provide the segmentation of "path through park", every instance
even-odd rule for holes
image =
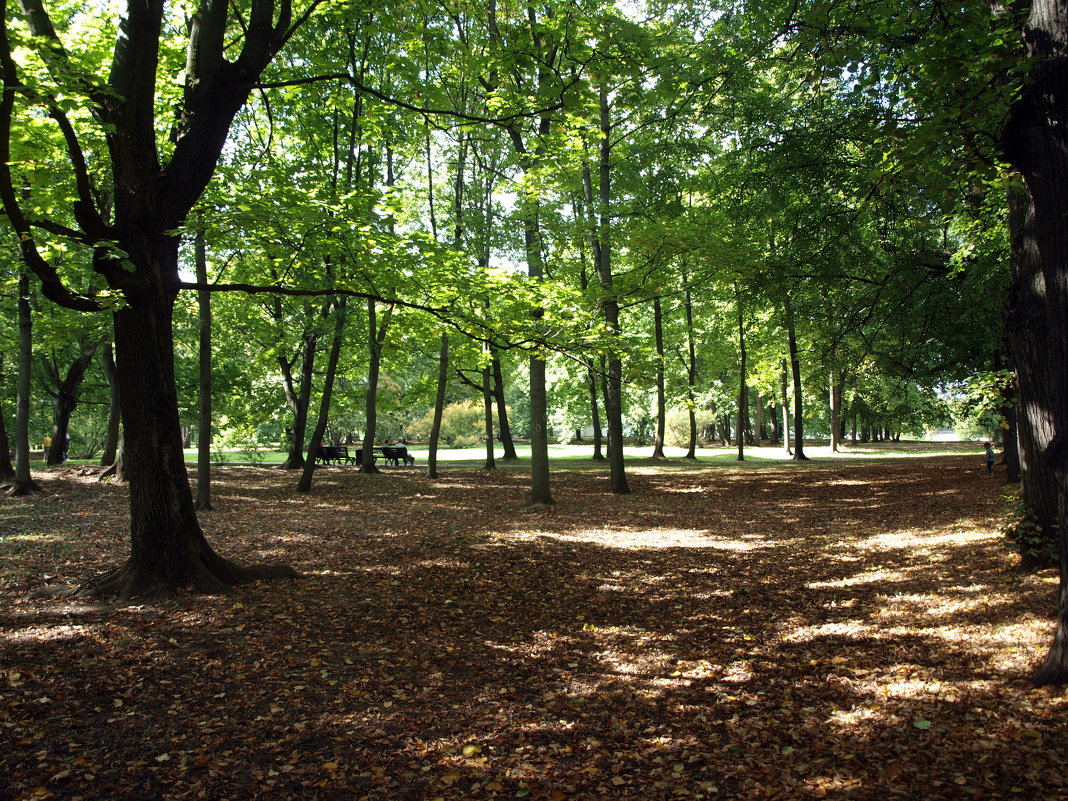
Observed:
[[[1052,799],[1068,797],[1067,697],[1062,689],[1034,690],[1025,682],[1051,637],[1056,584],[1052,571],[1021,577],[997,531],[1007,510],[999,480],[984,477],[978,456],[857,463],[695,468],[678,463],[634,469],[629,497],[609,495],[606,476],[584,470],[554,474],[555,508],[522,512],[526,478],[521,472],[450,471],[435,482],[412,470],[370,477],[337,467],[321,470],[311,495],[294,493],[295,477],[265,467],[220,468],[205,528],[217,550],[243,561],[288,561],[304,578],[245,587],[232,597],[182,596],[177,600],[116,609],[82,601],[32,598],[42,585],[82,579],[118,563],[124,552],[124,488],[96,484],[75,469],[40,475],[46,493],[27,499],[5,499],[0,507],[0,799],[606,799]]]

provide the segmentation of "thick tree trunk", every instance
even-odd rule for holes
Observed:
[[[1022,477],[1025,488],[1036,469],[1053,475],[1043,480],[1043,494],[1052,489],[1056,500],[1051,508],[1045,495],[1031,498],[1032,505],[1040,503],[1059,525],[1060,561],[1060,601],[1055,636],[1045,659],[1032,680],[1037,686],[1068,683],[1068,388],[1068,227],[1064,224],[1068,216],[1068,5],[1058,0],[1034,0],[1023,32],[1029,56],[1037,57],[1019,99],[1014,103],[1002,143],[1006,158],[1024,178],[1025,190],[1014,202],[1019,206],[1014,214],[1013,275],[1006,324],[1017,373]]]
[[[117,594],[122,602],[135,597],[168,595],[187,585],[208,593],[225,593],[235,584],[261,578],[297,575],[290,568],[278,566],[240,567],[218,555],[207,542],[197,520],[182,450],[173,362],[172,318],[174,286],[127,293],[128,305],[115,314],[116,374],[125,433],[124,454],[126,471],[137,478],[130,482],[130,557],[122,567],[84,584],[78,589],[102,595]],[[138,262],[162,265],[164,274],[177,275],[177,242],[168,236],[148,243]]]
[[[428,451],[427,464],[427,477],[433,479],[438,477],[437,464],[437,457],[442,419],[447,387],[449,356],[449,338],[447,333],[442,333],[439,357],[439,368],[435,404]]]

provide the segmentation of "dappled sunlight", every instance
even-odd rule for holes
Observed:
[[[86,636],[92,631],[91,627],[83,625],[62,624],[64,625],[41,625],[0,632],[0,642],[7,642],[13,645],[34,642],[39,642],[80,638]]]
[[[577,529],[560,532],[534,531],[513,533],[510,537],[519,542],[535,538],[543,538],[569,542],[596,544],[601,547],[614,548],[625,550],[654,550],[672,548],[685,548],[723,550],[745,552],[758,550],[775,546],[774,542],[762,536],[752,535],[740,539],[722,537],[706,530],[669,528],[639,529],[621,530],[617,527],[611,529]]]
[[[1,632],[0,695],[16,702],[9,727],[18,757],[55,775],[66,767],[32,740],[38,732],[84,744],[85,725],[100,726],[119,762],[139,777],[170,767],[191,781],[188,794],[223,795],[221,777],[266,796],[293,785],[355,798],[530,799],[805,798],[950,798],[963,786],[975,801],[1021,786],[1020,797],[1059,798],[1068,697],[1061,691],[1034,692],[1022,681],[1048,643],[1054,574],[1019,577],[997,539],[998,500],[987,483],[959,481],[960,467],[856,467],[834,464],[691,467],[637,471],[631,496],[611,497],[603,471],[578,471],[554,476],[555,507],[525,510],[527,475],[455,471],[434,482],[412,472],[371,477],[335,470],[308,495],[294,495],[291,476],[262,471],[247,486],[233,468],[215,510],[201,517],[209,538],[236,559],[293,563],[302,580],[248,584],[226,599],[183,596],[173,603],[110,609],[26,597],[43,577],[92,575],[125,552],[122,539],[92,537],[35,509],[50,545],[18,542],[19,564],[2,585],[12,609]],[[943,787],[923,778],[933,760],[950,766]],[[995,772],[983,789],[966,784],[985,770]],[[1021,764],[1043,773],[1021,779]]]

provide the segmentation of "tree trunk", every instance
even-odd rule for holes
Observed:
[[[0,411],[0,481],[9,482],[13,481],[15,474],[15,469],[11,457],[11,446],[4,414]]]
[[[792,455],[789,413],[788,382],[788,372],[787,361],[784,357],[781,362],[780,381],[782,408],[782,417],[783,443],[787,454]]]
[[[840,451],[841,431],[841,421],[843,386],[844,377],[833,369],[830,373],[830,381],[829,392],[831,451],[835,453]]]
[[[496,470],[494,450],[493,405],[494,395],[492,390],[491,369],[488,365],[481,369],[482,377],[482,391],[484,410],[484,430],[486,453],[485,470]]]
[[[686,286],[684,298],[687,338],[687,406],[689,429],[689,434],[687,452],[685,458],[693,460],[697,460],[696,453],[698,427],[697,423],[695,389],[698,377],[695,335],[693,320],[693,311],[692,294],[689,284],[688,276],[684,272],[683,279]]]
[[[606,86],[602,84],[599,91],[600,126],[601,134],[598,161],[598,192],[599,212],[596,227],[590,225],[595,266],[602,292],[601,304],[607,330],[614,337],[621,337],[619,305],[614,293],[612,264],[610,207],[611,201],[611,131],[609,98]],[[609,446],[608,455],[611,491],[616,494],[628,494],[629,490],[625,469],[622,416],[622,360],[614,349],[608,357],[607,366],[605,414],[609,432]],[[591,170],[584,167],[584,182],[587,205],[592,215],[593,201]]]
[[[368,337],[369,359],[365,409],[366,424],[362,446],[360,472],[374,474],[381,472],[374,463],[374,445],[377,434],[377,389],[380,371],[381,354],[390,319],[390,312],[387,308],[380,328],[377,321],[376,301],[370,298],[367,302],[368,322]]]
[[[736,427],[737,435],[737,461],[744,461],[744,432],[746,428],[748,416],[747,367],[747,356],[744,326],[744,311],[742,297],[737,280],[734,284],[736,298],[736,304],[739,356],[739,389],[737,397],[737,423]]]
[[[141,596],[169,595],[184,585],[212,593],[228,592],[232,585],[260,578],[297,575],[291,568],[269,566],[241,567],[219,556],[208,543],[197,521],[182,449],[173,362],[172,312],[175,294],[173,285],[167,290],[161,287],[126,294],[130,304],[115,314],[116,374],[125,433],[124,468],[138,479],[130,482],[130,557],[122,567],[82,585],[80,590],[105,595],[118,594],[121,601]],[[177,241],[169,236],[146,242],[137,262],[163,264],[163,273],[177,275]]]
[[[115,377],[114,349],[112,343],[105,343],[102,352],[102,361],[103,369],[109,388],[109,404],[107,429],[101,462],[102,466],[112,466],[118,460],[121,416],[118,393]]]
[[[491,348],[492,357],[492,376],[493,380],[492,389],[497,409],[497,413],[500,439],[503,449],[502,460],[506,462],[518,461],[518,455],[515,448],[508,417],[504,379],[500,360],[495,350]]]
[[[314,329],[305,330],[300,354],[301,366],[301,374],[299,390],[294,386],[292,370],[296,357],[291,360],[280,354],[277,359],[282,374],[285,397],[293,416],[293,422],[290,432],[287,459],[280,465],[280,469],[303,470],[305,462],[304,455],[305,441],[313,387],[314,365],[318,342],[318,334]]]
[[[70,365],[65,376],[60,378],[58,363],[53,359],[42,359],[45,371],[53,385],[56,399],[52,432],[52,446],[49,450],[47,464],[53,466],[62,464],[68,458],[69,431],[70,419],[78,404],[80,388],[97,348],[101,344],[98,340],[82,345],[82,350],[77,359]]]
[[[24,270],[19,270],[17,306],[19,338],[15,443],[15,478],[9,494],[17,496],[30,494],[39,490],[39,486],[32,479],[29,462],[29,430],[31,379],[33,353],[32,336],[32,318],[29,300],[30,289],[28,273]]]
[[[316,455],[319,451],[329,422],[329,413],[332,394],[344,333],[346,310],[346,302],[344,296],[336,301],[334,330],[320,402],[319,416],[310,441],[303,471],[297,487],[298,491],[309,492],[312,486]]]
[[[212,317],[210,293],[201,289],[198,294],[199,324],[199,392],[197,486],[196,506],[198,510],[211,510],[212,386],[212,348],[211,333]],[[195,267],[197,283],[207,284],[206,244],[204,231],[200,229],[196,232],[195,247]]]
[[[784,297],[784,304],[787,327],[790,366],[792,377],[794,400],[794,448],[793,459],[801,461],[808,460],[803,451],[804,436],[802,410],[802,392],[799,357],[797,344],[792,301],[787,293]]]
[[[1036,58],[1021,95],[1014,104],[1001,142],[1008,161],[1024,178],[1024,191],[1017,194],[1012,255],[1013,275],[1006,321],[1018,382],[1021,469],[1024,486],[1032,483],[1035,470],[1048,474],[1042,478],[1043,496],[1030,498],[1059,524],[1060,568],[1060,601],[1055,636],[1045,659],[1031,680],[1038,686],[1068,683],[1068,389],[1068,228],[1068,129],[1068,4],[1054,0],[1034,0],[1023,32],[1028,55]],[[1051,506],[1046,495],[1051,489],[1056,501]]]
[[[665,459],[664,444],[666,433],[666,401],[665,368],[662,311],[660,297],[656,296],[654,300],[654,334],[657,357],[656,380],[656,430],[654,448],[652,459]]]
[[[439,357],[439,368],[436,397],[427,458],[427,477],[433,479],[438,478],[437,463],[437,456],[444,405],[446,395],[448,376],[449,352],[449,338],[447,333],[442,333]]]
[[[600,405],[598,401],[598,373],[591,365],[587,370],[587,384],[590,402],[590,407],[593,430],[593,440],[594,448],[592,460],[598,462],[606,460],[603,450],[603,433],[600,412]]]

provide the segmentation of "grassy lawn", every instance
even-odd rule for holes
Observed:
[[[839,453],[832,453],[826,442],[805,443],[805,455],[812,460],[863,460],[946,456],[974,453],[978,464],[985,459],[980,443],[906,440],[895,443],[844,444]],[[595,468],[601,467],[592,461],[593,444],[550,444],[549,453],[551,462],[566,462],[569,469],[580,469],[585,465]],[[437,455],[439,467],[480,467],[486,462],[485,448],[440,448]],[[266,466],[283,462],[286,455],[280,451],[261,451],[252,461],[246,451],[231,450],[222,453],[225,463],[260,464]],[[793,463],[792,459],[781,446],[769,446],[744,448],[744,461],[767,463]],[[737,446],[700,448],[696,452],[697,462],[704,463],[737,464]],[[503,450],[498,446],[495,450],[496,466],[500,469],[520,469],[528,466],[530,450],[528,443],[520,442],[516,444],[519,462],[502,462]],[[635,464],[651,463],[652,446],[626,446],[624,450],[626,460]],[[410,443],[408,450],[416,457],[416,468],[424,468],[427,460],[427,445]],[[685,448],[665,447],[667,459],[685,464]],[[196,464],[197,454],[196,449],[186,449],[186,462],[191,465]]]

